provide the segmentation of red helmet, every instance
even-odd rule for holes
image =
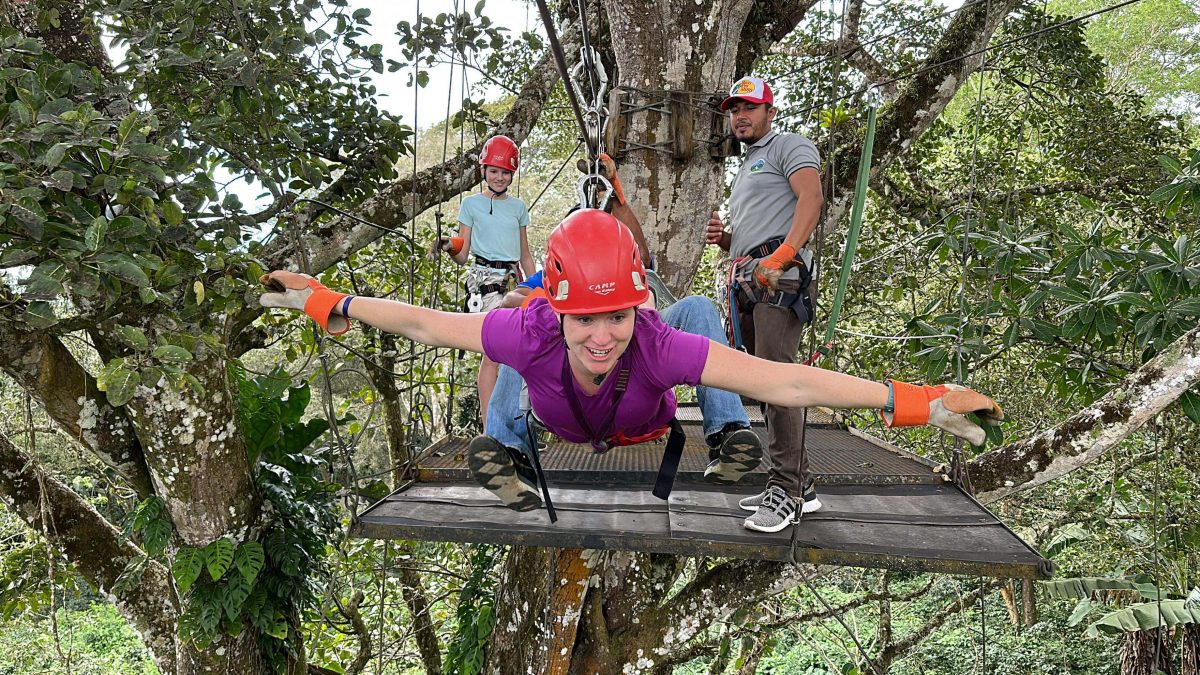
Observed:
[[[637,306],[645,302],[649,295],[646,273],[637,246],[629,229],[610,214],[598,209],[582,209],[567,216],[549,235],[546,250],[544,283],[550,306],[558,312],[566,314],[592,314],[610,312]]]
[[[516,171],[519,164],[519,151],[515,142],[507,136],[498,135],[490,138],[483,144],[479,162],[482,166],[491,166],[510,171]]]

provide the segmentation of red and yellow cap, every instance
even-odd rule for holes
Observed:
[[[770,86],[761,78],[747,76],[735,81],[730,89],[728,97],[723,100],[718,108],[725,112],[734,101],[740,99],[752,103],[773,105],[774,98]]]

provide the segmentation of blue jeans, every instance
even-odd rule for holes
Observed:
[[[501,364],[496,385],[489,403],[488,415],[485,421],[485,432],[506,446],[524,448],[527,444],[527,434],[525,422],[519,403],[522,382],[519,374],[508,366]],[[662,319],[670,326],[685,332],[704,336],[721,344],[728,343],[718,311],[710,299],[700,296],[688,296],[671,305],[661,313]],[[750,426],[739,395],[724,390],[697,385],[696,392],[703,419],[703,429],[706,436],[719,432],[729,423]]]

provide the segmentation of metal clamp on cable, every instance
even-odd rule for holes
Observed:
[[[588,103],[582,116],[586,129],[587,138],[598,142],[608,113],[604,105],[609,83],[608,76],[600,59],[599,53],[592,46],[583,46],[580,51],[580,60],[572,70],[571,85],[575,90],[579,99]],[[583,92],[580,82],[586,82],[590,88],[594,87],[590,97]],[[589,68],[590,72],[584,72],[585,68]]]
[[[593,208],[608,211],[613,191],[612,184],[604,176],[597,174],[588,174],[581,177],[577,183],[576,190],[579,208]],[[604,194],[603,198],[597,205],[596,200],[596,194],[598,190],[603,190]],[[588,188],[596,185],[597,187],[589,192]]]

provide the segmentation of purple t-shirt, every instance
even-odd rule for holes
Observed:
[[[590,440],[575,418],[563,390],[562,369],[567,350],[559,331],[558,317],[544,298],[537,298],[524,309],[496,309],[485,316],[482,333],[483,352],[494,361],[513,367],[526,380],[531,405],[538,417],[550,431],[571,442],[581,443]],[[657,430],[672,421],[677,404],[671,387],[681,384],[698,385],[709,350],[709,338],[673,329],[665,324],[655,310],[638,310],[632,341],[625,358],[630,368],[629,384],[620,402],[610,433],[637,437]],[[588,422],[596,427],[607,417],[614,395],[616,377],[609,376],[594,395],[585,394],[573,376],[569,378]]]

